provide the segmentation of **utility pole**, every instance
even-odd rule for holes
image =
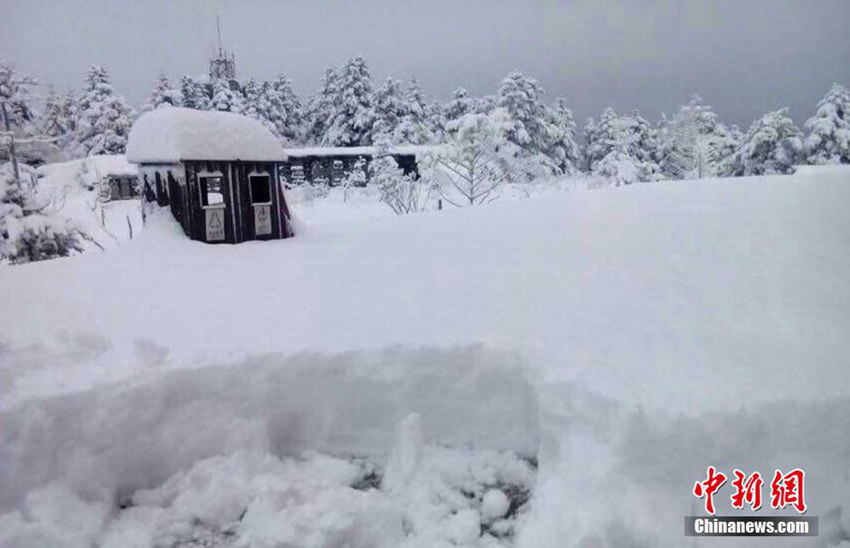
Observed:
[[[5,130],[10,140],[9,149],[10,157],[12,162],[14,174],[15,184],[20,186],[20,181],[19,170],[16,155],[14,134],[11,132],[6,105],[6,101],[0,101],[0,107],[2,107],[2,111]]]

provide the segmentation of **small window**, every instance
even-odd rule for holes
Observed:
[[[271,190],[270,177],[267,175],[249,175],[251,201],[253,205],[262,204],[271,204]]]
[[[223,181],[222,176],[205,176],[199,178],[199,182],[201,198],[201,203],[202,207],[222,207],[224,204]]]

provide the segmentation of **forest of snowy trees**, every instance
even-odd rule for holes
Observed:
[[[507,75],[492,95],[473,98],[465,88],[458,88],[447,102],[427,99],[417,79],[404,83],[392,77],[375,86],[365,58],[356,56],[340,66],[327,69],[317,91],[304,100],[295,92],[292,81],[282,74],[269,81],[249,80],[241,83],[184,76],[175,82],[160,74],[142,110],[175,106],[236,112],[260,120],[284,145],[354,146],[388,142],[395,144],[450,144],[459,137],[457,120],[469,116],[468,124],[495,123],[504,133],[504,143],[512,148],[514,158],[521,161],[526,174],[570,175],[582,172],[614,180],[616,184],[713,176],[736,176],[791,172],[796,163],[850,163],[850,91],[836,84],[821,101],[802,131],[796,127],[785,109],[767,113],[744,132],[722,122],[718,115],[696,95],[676,113],[653,124],[636,111],[620,114],[610,107],[585,123],[581,138],[565,97],[546,102],[539,82],[516,71]],[[47,136],[68,157],[122,152],[136,112],[113,87],[106,69],[92,65],[79,92],[47,95],[42,111],[36,114],[24,90],[9,101],[13,131],[22,135]],[[6,62],[6,80],[30,81]]]
[[[417,79],[405,83],[390,77],[375,87],[366,59],[356,56],[340,66],[327,69],[317,91],[302,101],[288,76],[281,74],[269,81],[250,80],[242,82],[184,76],[175,82],[160,74],[142,110],[177,107],[236,112],[259,120],[286,146],[350,146],[377,145],[381,151],[398,144],[439,145],[440,153],[419,157],[421,179],[403,176],[390,155],[369,165],[369,178],[384,202],[399,214],[419,210],[436,187],[445,201],[458,206],[485,203],[493,198],[493,190],[504,182],[528,182],[549,176],[586,174],[619,185],[670,179],[691,179],[712,176],[742,176],[793,172],[795,164],[850,163],[850,91],[837,83],[825,94],[801,132],[783,108],[763,115],[744,132],[722,122],[718,115],[696,95],[675,113],[653,124],[636,111],[621,114],[608,107],[596,118],[587,119],[581,138],[565,97],[546,102],[541,84],[517,71],[506,75],[492,95],[474,97],[462,86],[445,102],[427,99]],[[73,232],[48,221],[26,190],[27,164],[123,152],[136,112],[113,86],[107,70],[92,64],[79,91],[44,95],[38,112],[29,88],[39,84],[7,61],[0,61],[0,95],[7,125],[0,151],[0,164],[10,158],[10,138],[17,140],[20,168],[5,163],[0,170],[0,217],[1,255],[26,260],[69,253],[77,246]],[[364,178],[362,169],[351,177]]]

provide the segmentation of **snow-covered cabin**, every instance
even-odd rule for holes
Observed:
[[[160,206],[169,206],[173,215],[191,239],[212,243],[238,243],[250,240],[279,239],[293,235],[289,212],[279,176],[278,165],[286,161],[286,154],[270,131],[255,120],[238,114],[171,107],[157,109],[142,115],[132,126],[127,145],[127,159],[139,166],[145,200],[158,202]]]

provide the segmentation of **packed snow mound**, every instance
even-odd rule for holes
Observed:
[[[183,160],[202,160],[283,161],[287,157],[281,146],[268,129],[256,120],[234,113],[171,107],[152,110],[140,116],[132,126],[126,148],[128,161],[135,163],[173,163]]]
[[[199,459],[248,447],[286,456],[313,449],[333,454],[384,457],[390,449],[397,424],[411,413],[417,413],[427,425],[428,438],[443,445],[489,448],[533,456],[537,450],[537,413],[534,391],[519,357],[473,347],[452,349],[388,349],[381,352],[354,352],[335,355],[303,354],[290,357],[268,354],[226,365],[178,370],[137,383],[109,385],[70,395],[11,407],[3,416],[0,437],[0,509],[10,507],[30,489],[57,480],[85,492],[107,496],[163,480]]]

